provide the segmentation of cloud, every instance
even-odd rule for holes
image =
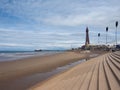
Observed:
[[[7,46],[12,47],[29,47],[33,45],[27,44],[23,44],[11,43],[0,43],[1,48],[3,46],[7,47],[5,46],[9,47]]]
[[[104,27],[110,23],[114,20],[120,20],[119,14],[120,15],[119,11],[120,9],[111,7],[107,8],[109,7],[103,6],[105,7],[97,7],[91,8],[93,9],[89,12],[85,14],[80,14],[82,13],[76,14],[70,14],[66,16],[59,15],[50,17],[45,19],[45,20],[43,19],[44,22],[50,24],[54,25],[58,25],[59,27],[59,25],[64,26],[78,26],[83,25],[96,26],[100,26]],[[105,23],[102,23],[103,22]]]
[[[27,47],[38,48],[45,48],[52,47],[56,46],[54,47],[59,47],[61,46],[65,48],[66,47],[70,47],[71,44],[75,46],[76,45],[80,45],[80,43],[79,39],[83,37],[82,33],[69,32],[61,33],[52,32],[48,32],[42,31],[44,32],[38,31],[20,31],[19,29],[19,31],[7,29],[8,30],[4,29],[0,29],[0,32],[3,32],[1,33],[0,34],[1,37],[0,40],[2,43],[0,43],[0,46],[9,47],[7,46],[12,47],[25,47],[29,46]],[[82,44],[84,43],[83,41]]]
[[[108,24],[114,20],[120,20],[120,16],[119,18],[120,12],[119,13],[120,8],[118,2],[120,0],[113,0],[115,1],[109,0],[109,4],[108,1],[99,0],[95,1],[97,0],[87,1],[89,0],[82,1],[84,0],[75,0],[77,1],[71,0],[51,0],[52,1],[47,0],[43,1],[44,0],[19,0],[21,1],[15,0],[11,0],[11,2],[8,2],[8,0],[4,0],[4,1],[2,0],[1,4],[2,12],[4,9],[4,12],[8,13],[20,18],[24,18],[21,20],[28,20],[32,22],[36,23],[40,25],[42,23],[50,25],[52,24],[53,25],[73,26],[86,25],[98,25],[105,26],[105,24]],[[100,23],[103,22],[105,23]],[[6,1],[6,3],[4,2]]]
[[[109,36],[109,42],[114,41],[115,21],[120,21],[120,5],[119,0],[0,0],[0,37],[1,45],[6,47],[10,46],[17,47],[23,47],[28,45],[28,47],[33,48],[58,48],[56,47],[62,48],[66,48],[71,47],[71,43],[74,47],[84,44],[85,40],[85,32],[86,26],[88,26],[90,31],[90,35],[91,43],[97,43],[97,35],[99,31],[101,34],[101,38],[105,43],[105,27],[108,26],[109,28],[109,33],[108,38]],[[120,38],[119,35],[119,31],[120,27],[118,27],[118,38]]]

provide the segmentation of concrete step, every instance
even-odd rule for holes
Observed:
[[[113,63],[109,58],[108,56],[107,62],[109,67],[112,71],[119,82],[120,82],[120,73],[119,69],[114,65],[116,64],[113,64]]]
[[[108,83],[110,88],[110,90],[116,90],[120,89],[120,87],[114,75],[110,69],[105,59],[103,63],[104,65],[105,71],[107,78]]]
[[[103,65],[103,60],[100,61],[99,72],[99,78],[98,83],[99,81],[98,90],[110,90],[110,88],[108,84],[108,83],[105,72]]]
[[[113,53],[116,54],[119,56],[120,56],[120,51],[116,51],[116,52]]]
[[[93,74],[96,64],[95,62],[93,66],[92,67],[92,68],[88,73],[86,77],[83,82],[83,83],[80,88],[80,90],[88,90],[91,80]]]
[[[111,62],[120,70],[120,64],[116,61],[112,55],[108,55],[110,56],[108,57]]]
[[[120,56],[116,55],[114,53],[110,56],[113,57],[114,61],[115,59],[120,65]]]
[[[87,75],[87,73],[84,73],[78,81],[71,90],[80,90],[80,88],[82,84],[82,83],[85,79]]]
[[[75,85],[80,78],[81,80],[81,75],[72,80],[71,81],[69,80],[67,84],[66,82],[66,86],[63,88],[66,90],[72,90],[72,89]]]
[[[99,78],[99,73],[100,63],[100,59],[96,64],[95,70],[94,71],[90,82],[89,89],[87,90],[98,90]]]
[[[77,76],[77,77],[70,78],[65,80],[62,80],[57,83],[55,83],[57,84],[50,89],[51,90],[71,90],[72,88],[75,84],[80,77],[81,79],[81,76]],[[58,88],[59,87],[61,88]]]

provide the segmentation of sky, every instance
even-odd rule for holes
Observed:
[[[26,50],[43,49],[47,49],[51,50],[56,49],[66,49],[79,47],[85,44],[85,35],[86,27],[90,28],[89,29],[90,43],[93,44],[98,44],[98,33],[100,33],[101,34],[100,41],[101,44],[105,44],[106,40],[106,32],[105,30],[107,26],[109,27],[108,36],[108,43],[110,44],[114,44],[115,42],[115,29],[116,31],[115,23],[116,21],[120,22],[120,1],[118,0],[0,0],[0,50]],[[118,33],[118,43],[120,43],[120,26],[119,24],[117,29]]]

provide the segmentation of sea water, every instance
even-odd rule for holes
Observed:
[[[38,52],[32,51],[0,51],[0,62],[9,61],[15,60],[19,60],[25,58],[31,57],[34,56],[38,56],[49,55],[62,52],[63,51],[42,51]]]

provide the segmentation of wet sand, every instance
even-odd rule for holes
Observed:
[[[50,71],[58,67],[63,66],[69,63],[74,62],[81,59],[88,57],[90,53],[81,53],[69,52],[65,52],[63,53],[57,54],[44,56],[40,56],[28,58],[20,60],[13,61],[3,62],[0,63],[0,90],[7,90],[9,88],[9,90],[12,90],[14,87],[14,90],[22,90],[20,89],[24,90],[28,88],[27,83],[28,82],[32,82],[28,84],[30,85],[28,86],[31,86],[39,82],[40,82],[40,79],[39,79],[35,81],[34,80],[36,78],[39,76],[37,73],[45,73],[45,72],[50,73]],[[41,81],[42,80],[44,80],[44,76],[45,78],[49,76],[50,75],[51,77],[53,73],[52,73],[47,76],[46,76],[43,74],[41,74]],[[21,86],[19,85],[21,81],[23,85],[24,86],[26,87],[20,88]],[[11,83],[16,83],[16,85],[15,86],[11,86]],[[19,80],[19,83],[17,83],[17,80]],[[32,77],[33,77],[35,78],[31,78]],[[32,80],[30,79],[34,79]],[[6,88],[7,86],[8,88]]]

